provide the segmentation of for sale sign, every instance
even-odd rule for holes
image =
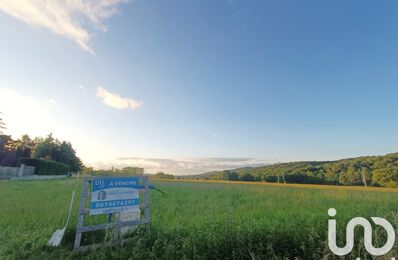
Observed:
[[[117,178],[95,178],[92,183],[92,189],[90,207],[90,215],[106,214],[120,212],[131,211],[139,208],[140,201],[139,198],[139,178],[133,177],[121,177]]]

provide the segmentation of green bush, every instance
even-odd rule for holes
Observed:
[[[37,175],[66,175],[69,173],[70,169],[68,165],[50,160],[39,159],[33,158],[21,158],[19,161],[20,164],[24,164],[28,166],[32,166],[36,168],[34,174]]]
[[[266,182],[270,182],[274,183],[278,182],[278,177],[276,176],[266,176],[265,179]]]
[[[323,180],[322,179],[304,174],[289,174],[291,175],[286,175],[285,178],[284,177],[286,183],[307,184],[323,184],[327,182]]]

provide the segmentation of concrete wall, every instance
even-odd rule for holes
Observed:
[[[6,167],[0,166],[0,179],[17,178],[19,177],[30,176],[34,174],[34,171],[35,167],[29,166],[21,165],[21,167]]]

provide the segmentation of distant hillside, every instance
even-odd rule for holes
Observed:
[[[327,184],[342,185],[361,185],[393,187],[398,187],[398,153],[393,153],[382,156],[371,156],[352,158],[333,161],[310,161],[281,163],[258,167],[248,167],[231,170],[217,171],[191,176],[185,176],[185,178],[200,179],[242,181],[257,181],[295,183]]]
[[[251,173],[254,168],[255,167],[242,167],[240,168],[239,168],[231,170],[217,171],[213,171],[200,174],[192,175],[188,175],[178,176],[178,178],[185,179],[214,179],[213,176],[215,176],[219,175],[228,171],[232,171],[237,173],[240,174],[247,173]]]

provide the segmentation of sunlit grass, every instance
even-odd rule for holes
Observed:
[[[166,197],[155,191],[151,191],[151,227],[149,233],[139,229],[132,242],[121,249],[100,249],[80,255],[71,252],[73,242],[79,196],[79,192],[75,199],[74,213],[61,248],[53,249],[45,246],[52,233],[64,225],[73,184],[72,180],[56,180],[52,181],[0,181],[0,196],[4,198],[0,213],[0,258],[25,258],[33,256],[41,259],[58,257],[67,258],[83,257],[94,259],[102,258],[137,259],[165,258],[170,259],[243,259],[283,258],[320,259],[330,253],[326,245],[328,210],[331,206],[337,209],[337,219],[341,235],[345,230],[345,226],[349,219],[358,216],[369,218],[373,216],[385,217],[396,226],[398,213],[398,193],[384,189],[353,187],[336,187],[313,185],[285,185],[281,184],[263,185],[258,184],[191,181],[168,181],[150,180],[159,188],[165,192]],[[104,238],[102,233],[88,236],[84,243],[89,244]],[[364,254],[363,249],[360,245],[353,254]],[[101,220],[88,218],[94,223]]]

